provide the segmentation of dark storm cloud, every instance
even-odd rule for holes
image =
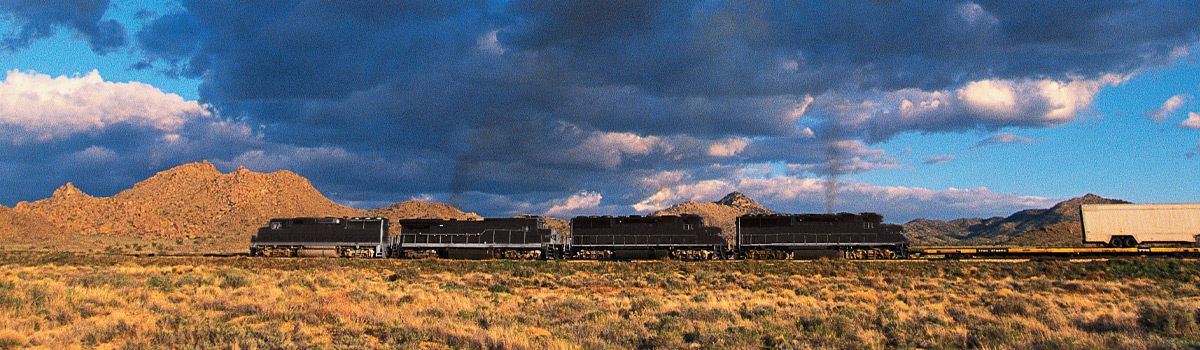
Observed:
[[[931,1],[761,2],[677,2],[657,3],[552,6],[533,1],[515,1],[512,5],[521,24],[500,32],[501,42],[544,54],[547,64],[562,64],[612,84],[641,86],[654,93],[692,95],[737,94],[763,95],[819,93],[830,87],[895,89],[904,88],[939,89],[977,79],[1040,76],[1062,79],[1069,74],[1088,76],[1127,71],[1166,57],[1178,46],[1194,43],[1198,26],[1192,15],[1200,9],[1196,2],[1147,2],[1101,1],[1083,3]],[[637,25],[615,26],[637,18]]]
[[[0,148],[0,172],[6,176],[6,191],[0,191],[0,204],[11,205],[21,200],[30,201],[48,197],[54,189],[69,181],[92,196],[111,196],[160,171],[180,164],[210,159],[228,159],[236,157],[248,150],[269,147],[247,126],[234,122],[210,118],[197,118],[185,122],[176,133],[138,125],[120,124],[47,142],[9,143]],[[22,185],[7,186],[14,182]]]
[[[172,65],[188,62],[187,76],[198,77],[206,72],[203,90],[207,98],[231,103],[245,100],[302,98],[309,99],[342,98],[353,92],[371,88],[381,83],[406,79],[415,72],[435,70],[444,64],[452,64],[474,45],[474,37],[489,21],[485,17],[486,7],[479,3],[407,1],[396,2],[348,1],[314,1],[281,3],[273,1],[185,1],[186,12],[167,15],[156,20],[136,35],[149,60],[162,60]]]
[[[635,203],[641,200],[627,185],[661,173],[688,173],[696,181],[751,164],[782,161],[794,173],[818,173],[831,162],[824,155],[831,141],[848,157],[837,168],[849,172],[895,168],[895,161],[866,146],[905,132],[958,132],[1018,127],[1047,127],[1069,123],[1098,89],[1147,66],[1164,62],[1198,41],[1197,2],[1000,2],[930,1],[796,2],[584,1],[560,3],[518,0],[507,2],[183,1],[183,11],[158,17],[135,34],[147,68],[202,79],[201,102],[211,104],[224,116],[262,126],[262,146],[226,160],[279,168],[305,167],[318,161],[298,154],[321,153],[345,167],[361,162],[381,176],[354,179],[313,164],[312,179],[356,201],[371,202],[372,193],[402,194],[457,193],[481,196],[522,194],[531,208],[545,196],[600,191],[606,202]],[[989,99],[993,90],[1009,93],[1023,102],[1011,105]],[[820,142],[806,125],[819,134],[836,127],[839,135]]]
[[[77,35],[88,41],[93,51],[100,54],[105,54],[125,46],[127,42],[125,27],[115,20],[100,20],[110,5],[108,0],[69,0],[55,1],[33,0],[0,0],[0,19],[10,20],[15,30],[0,37],[0,51],[15,51],[29,47],[35,41],[51,37],[58,27],[65,27],[70,29]]]
[[[167,65],[161,70],[171,76],[180,76],[197,77],[207,69],[206,55],[200,55],[201,46],[206,35],[197,18],[189,13],[174,13],[159,17],[146,25],[135,34],[136,39],[145,55],[146,61],[140,62],[132,68],[139,69],[151,68],[150,61],[161,61]]]

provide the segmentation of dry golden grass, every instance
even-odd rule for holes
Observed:
[[[1200,346],[1200,262],[1153,260],[1078,263],[1058,262],[998,263],[948,262],[551,262],[150,257],[0,252],[0,348],[215,348],[238,349],[283,348],[566,349],[584,348],[823,349],[931,348],[1126,349],[1189,348]]]

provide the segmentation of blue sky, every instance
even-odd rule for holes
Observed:
[[[918,218],[991,217],[1091,193],[1138,202],[1196,202],[1200,196],[1200,123],[1199,3],[1183,1],[1049,3],[1008,1],[784,2],[583,1],[547,4],[534,1],[460,2],[172,1],[77,0],[57,2],[0,0],[0,167],[0,206],[41,199],[68,181],[92,195],[110,196],[149,176],[182,163],[209,160],[223,170],[295,171],[335,201],[365,209],[410,199],[441,201],[491,217],[526,213],[562,216],[642,213],[687,200],[711,201],[738,190],[773,208],[788,212],[877,211],[894,223]]]

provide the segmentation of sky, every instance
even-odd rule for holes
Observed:
[[[93,196],[111,196],[162,170],[207,159],[221,170],[291,171],[305,177],[328,198],[351,207],[371,208],[411,199],[445,202],[485,216],[645,214],[686,200],[712,201],[737,190],[775,210],[794,213],[874,211],[889,221],[1002,216],[1090,193],[1142,203],[1200,202],[1200,1],[622,1],[452,1],[0,0],[0,191],[0,206],[45,198],[68,181]]]

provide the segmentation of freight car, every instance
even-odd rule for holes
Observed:
[[[1197,245],[1197,237],[1200,233],[1200,204],[1083,204],[1081,208],[1084,243],[1101,244],[1114,248],[1130,248],[1152,243],[1167,243],[1179,246]]]
[[[398,257],[411,258],[433,257],[458,258],[554,259],[561,256],[561,248],[560,237],[555,229],[548,228],[543,217],[519,217],[517,218],[488,218],[481,220],[458,220],[418,219],[398,220],[396,223],[399,228],[393,247]]]
[[[271,256],[320,256],[343,257],[384,257],[389,256],[392,244],[389,234],[389,221],[385,218],[352,217],[348,218],[324,217],[300,217],[298,218],[281,218],[271,219],[267,226],[259,228],[256,235],[251,238],[250,251],[251,255]]]
[[[908,239],[901,226],[882,223],[882,216],[874,213],[841,214],[796,214],[744,215],[737,218],[736,248],[741,256],[748,259],[781,259],[831,257],[853,259],[883,259],[906,258],[908,250]]]
[[[727,240],[722,237],[720,228],[705,225],[703,218],[699,216],[686,214],[677,216],[579,216],[571,220],[572,234],[564,243],[564,250],[569,257],[581,259],[648,259],[669,258],[687,260],[702,260],[734,257]]]

